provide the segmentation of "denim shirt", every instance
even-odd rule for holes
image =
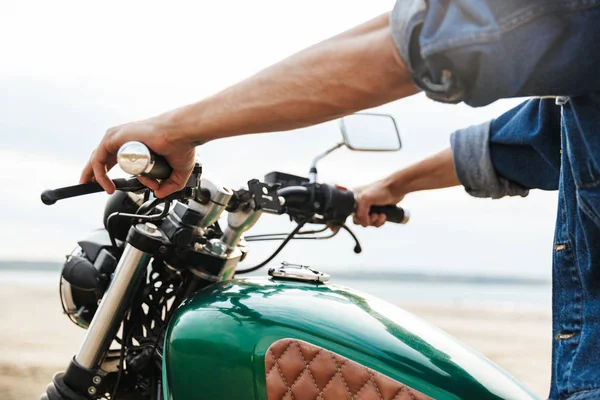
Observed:
[[[463,102],[475,106],[485,105],[501,98],[524,96],[540,97],[525,102],[492,121],[455,132],[451,138],[455,171],[469,194],[480,197],[526,196],[530,189],[559,190],[559,199],[553,251],[553,343],[551,399],[600,399],[600,76],[600,0],[428,0],[399,0],[392,13],[391,26],[395,42],[412,75],[413,81],[433,99],[446,102]]]

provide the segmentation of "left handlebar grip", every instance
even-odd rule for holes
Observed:
[[[85,195],[95,193],[102,192],[105,190],[96,182],[92,182],[43,191],[41,197],[42,202],[47,205],[53,205],[59,200]],[[120,178],[112,180],[117,190],[128,191],[137,191],[146,188],[139,181],[137,178],[133,178],[127,179]]]
[[[172,174],[172,168],[164,158],[154,152],[141,142],[132,141],[124,144],[119,150],[117,156],[117,161],[122,170],[134,176],[140,176],[158,179],[166,179]]]
[[[88,183],[51,190],[45,190],[41,195],[41,199],[44,204],[49,205],[53,205],[59,200],[89,194],[105,191],[97,182],[91,182],[93,183]]]

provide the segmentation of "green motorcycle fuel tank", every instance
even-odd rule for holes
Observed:
[[[508,374],[493,363],[448,335],[411,314],[382,300],[337,285],[264,278],[251,278],[215,283],[205,288],[183,303],[175,313],[166,333],[163,362],[163,370],[165,399],[180,400],[205,399],[244,399],[267,400],[265,357],[268,349],[274,342],[286,338],[297,339],[325,349],[367,367],[435,399],[506,399],[515,400],[536,398]]]

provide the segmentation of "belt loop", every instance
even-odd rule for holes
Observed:
[[[555,104],[561,106],[565,105],[569,101],[569,97],[563,96],[557,96],[555,100]]]

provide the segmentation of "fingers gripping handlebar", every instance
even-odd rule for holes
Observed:
[[[410,215],[407,211],[400,207],[392,205],[387,205],[385,206],[371,206],[370,211],[371,213],[382,214],[386,215],[386,221],[394,223],[404,224],[408,223],[410,219]]]
[[[323,216],[326,221],[333,221],[342,222],[356,210],[357,202],[357,195],[351,191],[324,184],[316,184],[313,195],[309,187],[303,186],[291,186],[283,188],[278,191],[278,195],[285,199],[288,213],[292,215],[296,213],[300,214],[314,212]],[[409,220],[409,213],[402,208],[392,205],[386,205],[384,206],[371,206],[370,211],[372,213],[385,214],[387,222],[406,224]]]
[[[166,179],[171,175],[172,169],[166,160],[161,156],[155,153],[142,143],[138,142],[128,142],[121,147],[117,155],[117,161],[122,170],[130,174],[136,176],[133,178],[123,179],[121,178],[112,180],[117,190],[136,192],[146,188],[136,177],[147,177],[155,179]],[[59,200],[105,191],[97,182],[91,182],[82,184],[50,190],[45,190],[41,195],[42,202],[47,205],[53,205]]]
[[[166,159],[154,152],[141,142],[132,141],[124,144],[119,150],[117,156],[117,161],[122,170],[132,175],[137,176],[147,177],[155,179],[166,179],[171,175],[172,169]]]

